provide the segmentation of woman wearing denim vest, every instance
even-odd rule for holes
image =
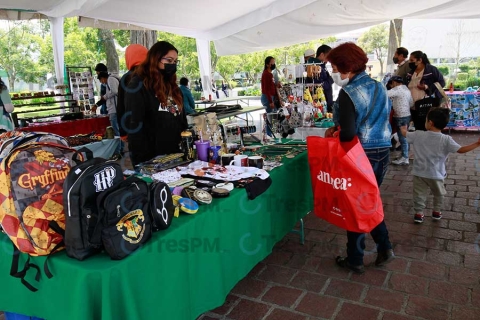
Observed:
[[[368,59],[364,51],[354,43],[345,43],[333,49],[327,54],[327,59],[332,65],[332,77],[335,83],[341,87],[338,98],[333,107],[335,127],[329,128],[325,135],[329,137],[333,136],[340,127],[339,136],[341,142],[348,142],[357,136],[372,166],[379,187],[388,168],[391,131],[389,116],[391,109],[391,103],[387,96],[385,87],[370,77],[365,71]],[[364,273],[363,259],[365,246],[365,234],[347,231],[347,257],[336,257],[336,263],[340,266],[358,273]],[[394,257],[385,222],[383,221],[372,230],[371,234],[377,246],[377,256],[375,266],[381,266],[391,261]]]

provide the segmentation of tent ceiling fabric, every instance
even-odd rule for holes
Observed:
[[[92,19],[89,23],[103,24],[99,21],[108,21],[118,25],[124,23],[144,28],[170,32],[195,38],[214,41],[219,55],[238,54],[294,44],[374,25],[396,18],[480,18],[480,2],[472,0],[405,0],[401,2],[390,0],[249,0],[238,1],[212,0],[205,1],[191,0],[173,1],[155,0],[2,0],[1,9],[34,10],[51,17],[62,17],[81,16]]]

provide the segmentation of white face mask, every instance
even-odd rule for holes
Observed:
[[[347,85],[349,81],[349,78],[342,79],[340,73],[338,72],[334,72],[336,73],[332,73],[331,75],[334,82],[336,84],[341,87],[343,87]]]

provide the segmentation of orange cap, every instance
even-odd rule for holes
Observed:
[[[129,70],[133,67],[138,65],[142,63],[146,58],[148,50],[147,48],[139,44],[130,44],[126,49],[125,54],[125,58],[127,69]]]

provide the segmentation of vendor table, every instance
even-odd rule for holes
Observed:
[[[106,127],[110,126],[109,116],[96,116],[98,117],[91,118],[57,122],[41,123],[37,123],[29,125],[28,127],[18,128],[18,130],[25,131],[33,131],[54,133],[55,134],[66,137],[71,136],[78,134],[87,134],[95,131],[95,133],[100,135],[104,135]]]
[[[283,166],[276,168],[270,172],[273,183],[269,189],[254,200],[248,200],[245,189],[235,189],[228,198],[216,199],[209,205],[202,205],[196,215],[182,215],[174,220],[170,228],[153,234],[152,239],[142,248],[122,261],[113,261],[105,254],[100,254],[81,262],[67,257],[63,251],[53,255],[48,262],[54,277],[48,280],[44,275],[37,285],[39,289],[36,293],[31,292],[16,279],[9,275],[12,253],[12,243],[4,234],[0,234],[0,283],[6,292],[0,296],[0,310],[40,317],[50,320],[108,320],[112,319],[153,320],[161,319],[182,320],[194,320],[201,314],[223,304],[226,296],[240,279],[246,276],[252,268],[270,254],[275,243],[282,239],[313,206],[310,178],[306,151],[291,159],[284,159]],[[45,257],[33,257],[33,262],[41,266]],[[27,279],[34,283],[32,270]],[[23,255],[21,261],[26,261]]]
[[[91,152],[92,156],[101,158],[108,159],[113,155],[117,147],[120,142],[120,138],[116,138],[112,139],[103,139],[103,140],[87,144],[73,147],[75,149],[83,153],[87,152]]]
[[[203,108],[213,106],[217,104],[223,104],[227,102],[231,102],[235,101],[237,105],[238,104],[243,103],[249,106],[250,104],[250,100],[255,100],[260,101],[260,97],[258,96],[238,96],[236,97],[231,97],[222,99],[212,100],[211,101],[207,100],[199,100],[195,101],[195,105],[203,107]]]
[[[467,130],[469,129],[476,130],[480,129],[480,117],[479,113],[480,111],[479,107],[480,101],[480,92],[464,92],[456,91],[452,93],[446,92],[447,96],[451,99],[451,108],[452,112],[450,117],[450,121],[447,126],[449,129],[460,130]]]
[[[324,137],[326,132],[327,128],[312,127],[298,127],[296,128],[295,129],[295,133],[291,135],[290,134],[288,138],[305,140],[307,136],[317,136]]]
[[[258,111],[264,110],[266,109],[262,106],[252,106],[250,107],[242,107],[242,109],[240,110],[235,111],[227,113],[217,113],[217,119],[223,119],[233,117],[237,117],[237,116],[246,114]]]

